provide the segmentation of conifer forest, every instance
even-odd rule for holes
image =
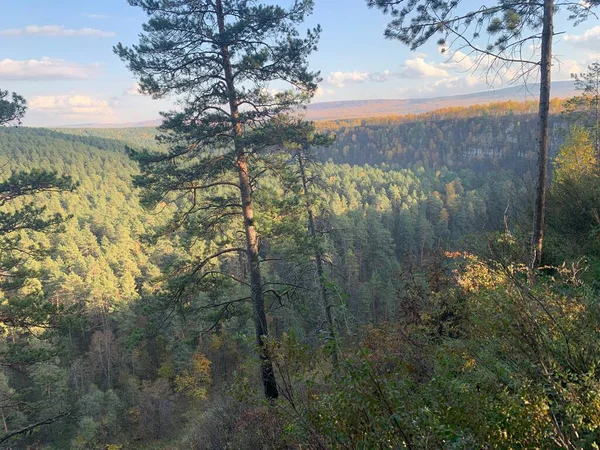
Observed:
[[[472,71],[528,83],[528,100],[502,99],[480,104],[444,106],[430,111],[311,121],[310,104],[319,102],[325,86],[345,88],[313,63],[326,29],[312,13],[323,0],[110,0],[137,20],[134,42],[91,29],[0,26],[0,42],[43,35],[97,39],[111,51],[112,64],[136,82],[136,95],[150,102],[171,102],[156,126],[30,126],[38,113],[64,104],[65,95],[51,105],[19,88],[41,68],[54,76],[54,58],[12,69],[20,61],[0,60],[0,448],[40,450],[267,450],[600,449],[600,63],[578,60],[580,70],[570,75],[573,94],[557,98],[552,89],[560,57],[555,47],[574,41],[591,53],[600,47],[600,1],[533,0],[360,0],[354,8],[384,24],[372,37],[410,56],[431,45],[450,58],[468,59]],[[343,83],[367,90],[362,72],[352,72]],[[80,101],[72,110],[100,108]],[[435,70],[448,72],[451,63],[440,63]],[[580,37],[561,30],[578,26]]]

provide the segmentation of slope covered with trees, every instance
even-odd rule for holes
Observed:
[[[28,360],[10,350],[10,338],[6,343],[6,430],[12,430],[67,410],[70,415],[55,424],[42,427],[22,442],[42,441],[85,448],[101,443],[144,441],[171,436],[187,424],[186,415],[207,392],[239,384],[244,361],[253,356],[246,302],[226,303],[240,293],[222,281],[187,304],[172,305],[159,295],[161,275],[192,255],[212,251],[210,240],[190,248],[184,235],[173,234],[154,243],[143,238],[164,224],[163,215],[142,209],[130,178],[139,172],[125,152],[126,143],[133,144],[135,137],[125,141],[39,129],[1,129],[2,158],[12,171],[51,168],[70,177],[79,185],[74,193],[42,194],[37,201],[51,212],[68,217],[61,232],[48,235],[23,234],[22,242],[42,244],[46,251],[43,260],[27,264],[40,271],[27,289],[39,290],[46,302],[64,307],[60,314],[67,321],[34,331],[34,335],[18,334],[20,349],[26,344],[38,358]],[[318,233],[328,236],[323,245],[328,284],[335,301],[336,318],[354,333],[366,326],[387,320],[399,311],[398,292],[406,288],[401,274],[405,263],[416,270],[437,263],[444,247],[468,235],[502,226],[504,206],[508,201],[506,186],[517,186],[508,173],[488,176],[465,172],[459,175],[446,169],[401,169],[393,166],[339,165],[332,162],[310,166]],[[308,342],[318,342],[323,318],[313,289],[309,255],[292,238],[303,234],[299,213],[292,203],[278,207],[282,215],[263,218],[259,223],[265,234],[263,259],[287,259],[265,263],[267,283],[289,286],[269,299],[270,320],[278,338],[292,330]],[[283,203],[292,201],[274,178],[263,179],[265,194],[256,201],[272,204],[278,197]],[[223,262],[245,277],[243,265],[231,258]],[[251,370],[245,375],[251,384],[255,373]],[[210,359],[212,378],[207,374]]]
[[[527,172],[535,163],[535,102],[501,102],[485,105],[478,105],[465,108],[446,108],[419,115],[409,115],[316,122],[316,130],[335,139],[329,145],[317,149],[315,156],[321,161],[355,165],[365,164],[376,165],[384,163],[404,167],[416,167],[439,168],[444,166],[454,169],[468,168],[477,171],[496,168]],[[73,128],[56,131],[81,136],[93,136],[122,141],[133,147],[155,149],[160,147],[155,138],[158,130],[151,128],[100,129]],[[552,103],[552,115],[550,121],[553,130],[550,150],[552,157],[556,154],[561,143],[565,139],[566,115],[575,114],[565,110],[569,103],[556,98]]]
[[[128,0],[147,16],[137,43],[112,48],[135,77],[140,93],[177,102],[158,129],[56,130],[2,127],[19,124],[28,106],[23,97],[0,90],[0,428],[0,447],[31,449],[410,449],[600,449],[600,165],[598,151],[598,65],[575,77],[580,95],[567,102],[549,102],[554,15],[568,10],[575,24],[592,15],[600,1],[496,2],[471,11],[458,0],[366,0],[392,17],[385,34],[416,49],[438,34],[438,46],[462,45],[478,68],[501,71],[517,63],[517,76],[540,75],[540,101],[445,109],[421,115],[309,123],[298,112],[316,95],[320,75],[309,68],[308,58],[317,48],[321,27],[302,29],[313,8],[313,0],[295,0],[286,7],[258,0]],[[523,49],[539,41],[541,51],[529,60],[521,59]],[[87,29],[65,32],[91,34]]]
[[[0,160],[6,172],[0,192],[7,193],[0,220],[35,206],[34,227],[8,229],[3,255],[14,256],[13,243],[28,256],[3,269],[0,404],[3,432],[0,443],[11,448],[188,448],[241,449],[274,448],[593,448],[600,432],[597,403],[597,302],[600,274],[600,181],[594,143],[595,121],[572,127],[574,117],[594,113],[593,102],[579,102],[577,110],[554,116],[556,149],[549,195],[546,266],[537,272],[528,268],[535,165],[529,166],[530,105],[497,105],[434,112],[424,116],[318,123],[319,136],[302,126],[283,136],[252,174],[256,227],[260,232],[259,258],[266,319],[271,333],[262,339],[277,381],[279,399],[264,402],[248,269],[243,250],[220,253],[228,245],[244,245],[243,223],[236,213],[225,221],[214,215],[210,202],[238,204],[227,186],[215,186],[209,197],[158,199],[134,187],[132,180],[144,175],[129,155],[166,155],[166,147],[154,140],[155,129],[112,130],[0,128]],[[221,161],[223,149],[211,149],[206,156]]]

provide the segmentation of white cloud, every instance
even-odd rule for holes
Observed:
[[[384,82],[394,75],[390,70],[386,70],[382,72],[361,72],[357,71],[349,72],[343,72],[339,71],[330,73],[326,81],[329,84],[340,88],[344,87],[348,84],[358,84],[366,82]]]
[[[108,15],[100,14],[87,13],[89,14],[84,14],[85,17],[92,19],[106,19],[110,17]]]
[[[600,60],[600,53],[598,52],[590,52],[586,53],[586,60],[589,62],[587,63],[596,62]]]
[[[457,77],[459,76],[445,78],[432,83],[427,84],[418,90],[421,92],[426,93],[435,93],[441,95],[452,95],[468,91],[473,91],[474,88],[483,89],[486,87],[485,81],[480,77],[473,75],[469,75],[462,77]]]
[[[68,29],[61,25],[46,25],[44,26],[30,25],[22,28],[13,28],[0,30],[0,36],[49,36],[72,37],[78,36],[81,37],[86,36],[101,37],[103,38],[116,36],[114,32],[100,30],[92,28]]]
[[[562,59],[558,61],[554,61],[552,68],[552,79],[557,80],[562,79],[567,80],[571,80],[571,74],[575,73],[579,73],[583,71],[581,67],[578,62],[572,59]]]
[[[407,59],[404,64],[404,69],[398,75],[404,78],[425,78],[429,77],[433,78],[440,77],[446,77],[450,74],[438,64],[426,62],[423,56],[418,56],[413,59]]]
[[[477,67],[477,62],[471,56],[457,50],[443,62],[428,61],[426,53],[418,53],[412,58],[406,59],[398,71],[368,72],[363,71],[343,72],[339,71],[330,73],[324,84],[342,88],[350,84],[357,84],[369,82],[384,82],[394,79],[438,79],[439,81],[427,84],[422,92],[431,92],[435,90],[444,88],[451,89],[457,87],[469,87],[479,85],[489,87],[489,84],[503,83],[511,79],[514,74],[507,68],[502,68],[492,77],[483,77],[473,73]],[[397,94],[402,95],[409,91],[404,88],[394,90]],[[470,74],[467,76],[459,76],[453,75],[461,72]]]
[[[322,86],[319,86],[316,91],[315,94],[315,98],[318,98],[326,96],[331,96],[335,94],[335,91],[331,89],[327,88],[323,88]]]
[[[0,60],[0,80],[55,80],[78,79],[85,79],[93,77],[97,70],[97,65],[91,65],[89,66],[63,60],[44,57],[39,60],[33,59],[20,61],[9,59]]]
[[[140,91],[139,83],[136,82],[131,85],[124,93],[123,91],[123,95],[128,96],[141,96],[143,95]]]
[[[587,30],[581,35],[566,35],[564,39],[566,43],[569,42],[577,46],[584,46],[588,48],[594,44],[600,44],[600,25]]]
[[[459,50],[458,50],[449,55],[445,55],[447,58],[447,60],[439,65],[440,68],[447,70],[458,71],[462,71],[464,72],[473,70],[476,67],[477,63],[471,56]]]
[[[109,101],[95,99],[85,95],[75,95],[40,96],[32,98],[28,103],[31,110],[47,114],[64,117],[66,119],[71,119],[103,121],[114,117],[114,111]]]
[[[338,72],[333,72],[327,77],[327,82],[332,85],[340,88],[345,87],[346,84],[358,83],[362,83],[368,80],[370,74],[367,72],[360,72],[356,71],[350,72],[346,72],[336,71]]]
[[[389,70],[385,70],[381,73],[373,73],[369,74],[369,81],[378,82],[384,82],[388,80],[394,74]]]

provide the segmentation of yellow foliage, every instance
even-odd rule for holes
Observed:
[[[158,376],[167,380],[172,380],[175,375],[175,371],[172,363],[170,362],[164,362],[160,367],[158,371]]]
[[[470,370],[475,368],[476,366],[476,360],[471,356],[467,356],[465,360],[464,367],[465,370]]]
[[[194,400],[201,400],[205,398],[207,393],[205,388],[198,386],[197,381],[194,377],[190,375],[188,371],[186,370],[183,375],[177,375],[175,379],[175,392],[184,392],[190,397]]]
[[[204,381],[210,381],[210,371],[211,361],[202,354],[200,353],[195,353],[193,356],[193,366],[196,376],[202,377]]]
[[[557,182],[563,182],[567,180],[575,180],[586,175],[592,175],[598,168],[598,163],[589,134],[583,127],[575,126],[570,129],[570,134],[567,140],[560,150],[554,161],[555,171],[555,178]]]
[[[480,260],[477,256],[466,252],[446,252],[447,257],[456,259],[460,258],[466,263],[464,268],[454,271],[458,285],[467,292],[477,292],[483,289],[493,289],[505,281],[504,275],[490,269],[488,265]]]
[[[192,357],[192,366],[191,370],[184,370],[182,374],[176,376],[174,382],[176,392],[185,392],[192,400],[201,400],[205,398],[207,393],[205,386],[211,382],[210,371],[210,367],[211,363],[209,359],[201,353],[195,353]]]

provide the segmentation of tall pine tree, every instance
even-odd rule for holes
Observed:
[[[302,37],[296,28],[312,10],[313,0],[295,0],[289,9],[252,0],[129,0],[130,5],[141,7],[149,17],[138,44],[128,48],[119,43],[114,50],[140,80],[140,91],[156,98],[177,97],[182,108],[178,111],[164,113],[162,141],[170,145],[167,153],[138,152],[135,156],[143,171],[136,183],[146,191],[145,200],[150,204],[178,201],[186,204],[174,218],[173,225],[193,223],[205,237],[223,236],[222,232],[237,217],[242,219],[246,245],[237,245],[223,238],[220,249],[195,263],[189,274],[198,280],[214,260],[241,253],[246,254],[257,344],[260,352],[262,381],[266,398],[278,398],[278,390],[265,339],[268,334],[260,256],[260,243],[253,200],[257,177],[270,168],[268,158],[264,157],[277,142],[277,135],[262,128],[276,116],[299,107],[314,95],[318,75],[308,70],[307,57],[315,49],[320,30],[317,26]],[[186,291],[186,286],[179,286],[179,295]]]

